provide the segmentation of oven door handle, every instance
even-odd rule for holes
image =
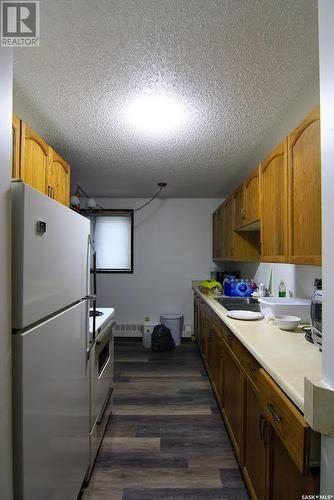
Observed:
[[[102,423],[105,413],[106,410],[108,406],[110,398],[112,394],[113,390],[113,388],[110,388],[107,396],[105,400],[102,408],[97,419],[96,424],[100,425]]]
[[[105,328],[103,330],[100,334],[96,336],[95,340],[97,345],[101,345],[107,338],[109,340],[111,337],[112,339],[112,331],[115,326],[116,322],[114,321]]]

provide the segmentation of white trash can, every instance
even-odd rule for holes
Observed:
[[[180,345],[183,327],[183,315],[180,313],[168,313],[164,314],[160,314],[160,322],[171,330],[171,333],[174,340],[176,346]]]
[[[155,322],[144,322],[143,325],[143,347],[147,349],[151,349],[152,335],[154,327],[158,324]]]

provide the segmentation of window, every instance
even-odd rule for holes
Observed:
[[[96,252],[96,256],[97,272],[133,273],[133,210],[101,210],[94,215],[90,214],[88,216],[91,221],[91,234],[94,244]]]

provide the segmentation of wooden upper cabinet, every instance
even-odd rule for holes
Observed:
[[[289,196],[289,213],[290,219],[289,246],[290,262],[306,264],[321,265],[321,173],[320,150],[320,111],[317,107],[288,137]]]
[[[246,179],[244,183],[244,219],[243,224],[246,225],[254,223],[260,219],[260,167],[258,166]]]
[[[285,139],[267,158],[261,165],[260,170],[260,184],[261,198],[260,202],[261,212],[261,231],[262,261],[273,262],[288,262],[288,173],[287,150],[287,139]]]
[[[22,121],[21,122],[21,152],[20,175],[24,182],[28,184],[43,193],[47,195],[47,178],[50,154],[50,148],[42,138]]]
[[[233,208],[234,212],[233,223],[233,228],[237,228],[244,225],[245,212],[244,203],[244,186],[242,183],[241,186],[234,191],[233,196],[233,203],[234,207]]]
[[[213,260],[223,260],[223,241],[224,237],[223,232],[223,223],[224,205],[222,204],[217,208],[213,214]]]
[[[69,207],[70,185],[70,168],[67,162],[60,156],[33,130],[29,127],[15,115],[13,115],[12,126],[13,149],[12,164],[12,177],[21,179],[27,184],[65,205]]]
[[[14,114],[12,118],[12,178],[20,178],[20,150],[21,128],[21,120]]]
[[[50,158],[48,172],[47,192],[48,196],[52,197],[57,201],[69,207],[70,183],[70,169],[68,163],[59,155],[55,151],[50,148]]]
[[[233,245],[233,199],[232,197],[225,201],[223,211],[223,259],[230,260],[233,256],[234,252]]]

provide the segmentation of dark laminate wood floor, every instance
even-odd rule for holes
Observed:
[[[82,500],[209,500],[249,499],[247,493],[196,344],[190,340],[170,352],[154,353],[143,348],[140,339],[117,339],[115,346],[115,372],[114,409],[89,483],[82,496]]]

